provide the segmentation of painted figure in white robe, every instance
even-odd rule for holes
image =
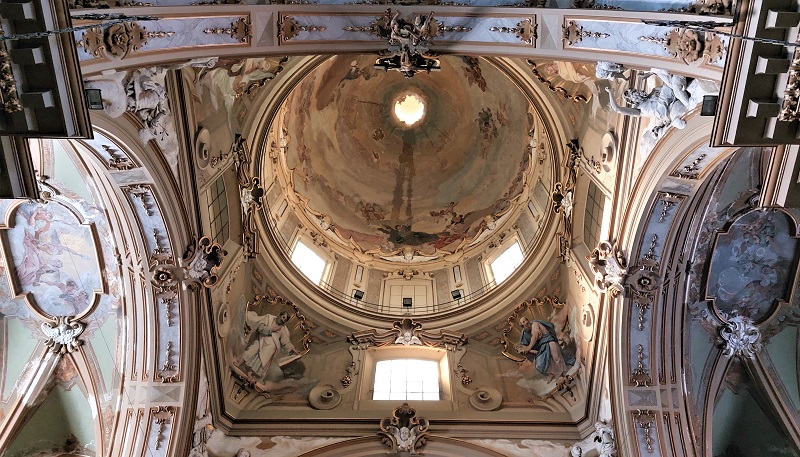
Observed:
[[[290,334],[285,325],[290,318],[289,314],[285,311],[276,316],[269,314],[261,315],[249,310],[246,314],[245,334],[249,335],[252,331],[258,336],[246,348],[242,356],[244,364],[259,378],[264,379],[267,375],[280,348],[287,353],[300,354],[290,341]]]

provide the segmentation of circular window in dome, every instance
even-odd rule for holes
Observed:
[[[426,105],[423,97],[414,93],[406,92],[395,98],[393,106],[393,115],[404,127],[413,127],[420,124],[426,113]]]

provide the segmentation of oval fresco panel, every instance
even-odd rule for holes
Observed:
[[[14,216],[14,225],[7,233],[13,263],[14,275],[17,279],[17,293],[26,293],[32,296],[34,304],[42,311],[53,316],[75,316],[88,308],[94,299],[95,291],[101,292],[101,276],[97,258],[95,239],[90,226],[84,225],[66,208],[55,201],[46,204],[28,203],[18,207]]]
[[[794,233],[793,225],[786,214],[776,211],[753,211],[738,219],[727,232],[718,235],[710,266],[706,291],[706,299],[713,299],[717,310],[726,314],[737,313],[747,316],[756,321],[762,320],[768,316],[778,301],[786,301],[788,297],[789,276],[796,259],[797,240],[792,237]]]

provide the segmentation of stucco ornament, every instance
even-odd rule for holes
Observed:
[[[223,260],[226,253],[218,243],[213,243],[209,237],[204,237],[197,241],[197,245],[191,245],[180,264],[185,268],[184,281],[188,287],[201,284],[206,287],[211,287],[216,284],[218,278],[216,272]]]
[[[726,357],[735,357],[733,356],[752,358],[762,349],[760,330],[749,317],[739,315],[729,318],[720,331],[720,336],[723,340],[724,344],[723,353]]]
[[[423,15],[416,15],[412,21],[408,21],[400,17],[399,11],[392,14],[391,9],[387,9],[383,21],[388,24],[388,28],[379,28],[379,34],[387,40],[389,45],[388,56],[377,59],[375,67],[400,71],[407,78],[413,77],[416,72],[423,71],[440,70],[440,64],[438,60],[429,56],[428,51],[429,41],[439,33],[440,24],[433,18],[433,14]]]
[[[51,352],[62,354],[75,351],[83,343],[78,338],[85,328],[84,324],[76,321],[72,321],[73,316],[58,316],[55,324],[48,322],[41,323],[40,327],[42,331],[48,338],[45,343]]]
[[[309,393],[309,402],[314,409],[325,410],[333,409],[341,403],[341,395],[333,386],[329,384],[315,386]]]
[[[598,447],[599,455],[601,457],[613,457],[617,456],[617,449],[614,431],[611,425],[603,421],[599,421],[595,423],[595,434],[594,441],[599,443]]]
[[[391,447],[389,454],[395,454],[399,452],[407,452],[413,455],[418,455],[418,451],[426,444],[428,433],[427,431],[429,423],[425,418],[416,416],[416,410],[408,405],[408,403],[404,403],[394,410],[392,417],[387,417],[381,420],[379,435],[383,437],[383,443]]]
[[[395,344],[401,344],[406,346],[415,345],[422,345],[421,340],[417,336],[413,334],[411,330],[406,330],[401,333],[401,335],[395,340]]]
[[[596,65],[596,75],[598,78],[610,80],[621,79],[627,80],[630,79],[623,74],[627,69],[624,65],[617,63],[605,61],[598,61]]]
[[[167,91],[163,84],[165,70],[156,68],[144,69],[133,72],[125,88],[127,96],[127,111],[133,113],[141,120],[145,127],[139,134],[145,142],[155,138],[161,139],[168,135],[166,119],[170,112]]]
[[[670,127],[681,129],[685,128],[687,122],[682,118],[700,103],[705,95],[719,93],[719,88],[714,82],[697,79],[687,78],[683,76],[670,74],[660,69],[651,69],[645,76],[656,75],[664,84],[647,92],[638,89],[630,88],[625,91],[623,97],[630,107],[618,106],[613,96],[609,97],[610,108],[620,114],[637,117],[646,117],[654,119],[656,123],[643,134],[641,146],[645,152],[649,152]],[[611,88],[607,86],[606,90],[611,95]]]
[[[615,245],[608,241],[601,241],[593,251],[586,257],[589,261],[590,267],[595,277],[595,285],[599,291],[608,291],[611,295],[615,297],[624,292],[624,281],[627,274],[626,260],[621,251],[619,251]]]

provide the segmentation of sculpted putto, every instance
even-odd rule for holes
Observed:
[[[638,117],[648,117],[654,119],[658,122],[644,134],[642,140],[642,147],[643,151],[649,152],[661,136],[671,127],[682,129],[687,125],[683,117],[700,103],[705,95],[713,94],[718,92],[718,88],[714,82],[697,79],[692,79],[681,76],[672,75],[661,69],[652,69],[647,75],[656,75],[664,84],[647,92],[637,89],[628,89],[623,93],[623,98],[630,106],[619,106],[613,96],[609,97],[611,109],[620,114]],[[607,93],[611,94],[611,88],[606,88]]]

